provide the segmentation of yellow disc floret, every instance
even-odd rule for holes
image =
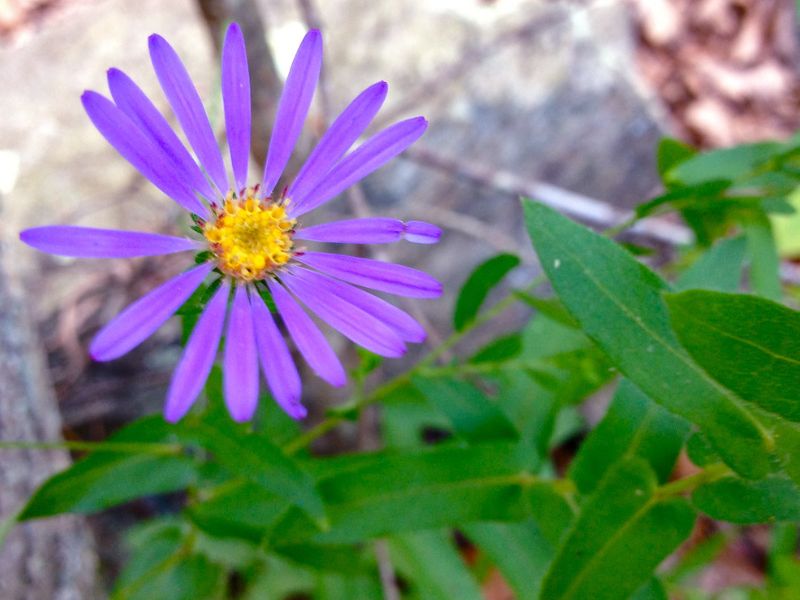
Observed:
[[[295,220],[288,218],[284,204],[273,202],[270,198],[260,199],[256,196],[253,189],[248,189],[240,199],[229,194],[222,207],[214,207],[215,218],[203,224],[203,233],[217,259],[219,269],[232,277],[246,281],[261,279],[286,264],[292,256]]]

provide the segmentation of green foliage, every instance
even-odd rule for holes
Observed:
[[[688,432],[688,424],[669,413],[651,400],[627,380],[622,380],[612,403],[604,418],[585,440],[570,468],[570,476],[582,493],[590,494],[609,470],[620,461],[632,457],[638,457],[648,462],[661,483],[668,478]]]
[[[195,462],[178,447],[170,448],[164,444],[175,439],[173,431],[159,415],[136,421],[109,438],[109,446],[129,444],[124,452],[116,451],[96,452],[77,462],[67,469],[49,479],[34,494],[20,515],[21,520],[50,516],[68,512],[88,513],[100,510],[143,496],[165,493],[182,489],[197,479],[198,474]],[[157,453],[147,453],[155,443],[162,443]],[[142,444],[139,448],[130,444]]]
[[[762,589],[731,588],[721,598],[800,598],[800,562],[797,551],[800,516],[800,315],[780,302],[798,289],[782,281],[775,234],[800,185],[800,137],[789,142],[753,144],[701,154],[677,140],[663,139],[656,156],[665,191],[636,208],[636,220],[674,211],[693,229],[695,242],[668,255],[599,235],[532,200],[523,200],[524,221],[545,275],[524,288],[501,292],[500,285],[521,260],[502,253],[477,266],[457,296],[451,336],[402,372],[367,351],[351,354],[352,396],[309,427],[291,420],[266,396],[252,424],[233,424],[224,408],[221,371],[214,369],[198,406],[177,426],[155,414],[130,424],[100,444],[78,442],[70,448],[92,451],[41,485],[18,516],[29,520],[69,512],[94,512],[140,498],[170,493],[170,514],[136,527],[127,537],[130,558],[115,583],[112,598],[247,600],[383,599],[390,584],[403,600],[480,599],[499,573],[519,600],[657,600],[707,597],[696,582],[704,569],[737,543],[743,529],[726,525],[705,536],[701,527],[684,548],[698,514],[737,525],[768,524],[770,537]],[[217,283],[201,287],[181,309],[184,342]],[[314,440],[341,424],[335,443],[313,446]],[[513,305],[517,310],[498,327],[495,317]]]
[[[703,430],[725,460],[740,473],[757,478],[769,472],[769,450],[773,443],[770,434],[738,398],[718,384],[696,365],[679,345],[671,329],[666,306],[660,295],[669,288],[660,278],[611,241],[575,224],[551,209],[526,200],[524,204],[529,232],[544,269],[564,304],[586,332],[606,353],[613,363],[646,394],[669,410],[697,425]]]
[[[697,290],[666,296],[674,329],[683,345],[697,362],[718,381],[746,400],[792,421],[800,421],[800,404],[797,393],[800,380],[800,313],[773,302],[752,296]]]
[[[608,473],[582,507],[577,519],[568,532],[544,579],[540,597],[561,600],[582,598],[605,599],[625,598],[636,592],[650,577],[655,568],[691,531],[695,516],[685,500],[674,498],[661,498],[657,492],[657,481],[654,471],[639,458],[628,458],[618,462]]]
[[[493,288],[504,278],[507,273],[519,265],[519,258],[510,254],[499,254],[487,260],[475,269],[463,286],[457,300],[453,320],[455,329],[459,331],[475,319],[486,297]]]

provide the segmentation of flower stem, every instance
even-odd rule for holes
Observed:
[[[93,442],[89,441],[56,441],[52,442],[32,441],[6,441],[0,440],[0,450],[47,450],[62,449],[78,451],[94,451],[115,452],[129,454],[173,455],[181,453],[184,448],[178,444],[152,443]]]

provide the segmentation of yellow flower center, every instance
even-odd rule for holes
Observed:
[[[234,278],[246,281],[261,279],[286,264],[292,256],[293,244],[292,237],[296,221],[287,217],[284,205],[273,202],[270,198],[259,199],[252,188],[248,188],[242,198],[235,198],[230,193],[222,206],[214,208],[215,217],[202,225],[203,233],[217,259],[219,269]]]

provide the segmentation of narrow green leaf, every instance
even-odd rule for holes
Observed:
[[[311,540],[318,543],[351,543],[381,535],[457,525],[473,521],[519,521],[527,517],[533,504],[564,503],[550,483],[538,480],[527,472],[524,465],[530,458],[514,444],[491,443],[467,447],[443,446],[427,449],[354,455],[314,462],[319,478],[318,487],[324,499],[331,528],[322,534],[297,511],[291,511],[271,535],[275,544],[293,544]]]
[[[21,520],[45,517],[67,512],[82,513],[92,513],[140,497],[182,490],[197,479],[196,463],[185,455],[123,454],[119,453],[96,451],[46,481],[34,494],[20,515]],[[161,415],[152,415],[141,419],[127,426],[109,438],[110,442],[141,442],[154,443],[173,441],[174,427],[166,423]]]
[[[683,345],[698,363],[714,378],[746,400],[758,404],[761,408],[800,423],[800,398],[797,393],[800,380],[800,313],[776,303],[754,296],[697,290],[665,296],[671,314],[673,326]]]
[[[514,592],[516,600],[538,600],[541,583],[547,568],[555,553],[555,547],[548,541],[533,521],[521,523],[475,523],[463,527],[465,534],[477,544],[499,570]]]
[[[758,481],[747,481],[731,476],[699,487],[692,495],[692,502],[694,506],[715,519],[742,524],[769,523],[780,521],[800,521],[800,488],[788,478],[782,475],[774,475]]]
[[[579,329],[579,326],[575,320],[564,307],[562,303],[556,298],[541,298],[518,290],[514,295],[533,308],[539,313],[560,324],[575,329]]]
[[[647,395],[670,411],[698,425],[707,435],[727,463],[740,473],[753,478],[763,477],[770,469],[769,451],[774,447],[774,440],[741,399],[722,387],[697,365],[681,347],[671,329],[666,306],[661,296],[667,285],[613,242],[582,227],[541,204],[524,201],[528,230],[541,262],[557,293],[587,334],[600,346],[623,373]]]
[[[715,463],[720,462],[719,456],[702,433],[698,432],[694,432],[687,440],[686,449],[687,454],[692,462],[699,467],[705,467]]]
[[[673,168],[695,155],[697,150],[679,140],[673,138],[665,137],[659,141],[657,148],[657,168],[659,175],[663,178]]]
[[[735,182],[751,174],[757,167],[777,154],[784,148],[782,144],[769,142],[742,145],[706,152],[697,155],[674,166],[666,175],[666,179],[671,183],[681,183],[685,185],[692,185],[715,179],[724,179]]]
[[[441,531],[424,531],[393,536],[389,541],[390,552],[397,569],[410,581],[413,591],[417,592],[419,597],[428,600],[483,600],[479,586],[456,550],[448,534]]]
[[[287,456],[264,436],[245,433],[228,419],[218,419],[212,423],[199,420],[187,423],[187,428],[182,435],[185,440],[197,442],[213,454],[217,461],[232,474],[244,477],[274,494],[297,504],[321,525],[324,525],[325,514],[323,505],[312,478],[299,464],[296,460]]]
[[[663,585],[658,578],[652,577],[649,581],[638,590],[629,600],[670,600]]]
[[[457,299],[454,315],[454,326],[457,331],[461,330],[476,317],[484,301],[491,290],[504,278],[507,273],[519,265],[519,257],[509,254],[499,254],[489,259],[477,267],[472,273],[463,286]]]
[[[570,466],[569,474],[581,492],[587,494],[593,491],[605,474],[619,461],[636,455],[648,462],[662,483],[668,478],[689,430],[688,424],[656,404],[631,383],[623,379],[605,417],[583,443],[577,456]]]
[[[740,289],[742,278],[742,272],[746,246],[746,242],[743,236],[720,241],[706,252],[679,277],[675,287],[680,291],[691,289],[708,289],[726,292],[735,292]]]
[[[762,212],[757,212],[743,224],[747,246],[747,251],[750,261],[750,284],[753,291],[766,298],[776,301],[780,301],[782,297],[782,292],[779,269],[780,261],[770,222],[767,216]]]
[[[175,520],[160,520],[137,527],[128,537],[128,544],[132,549],[131,555],[115,584],[111,600],[193,600],[199,598],[219,598],[222,591],[223,573],[221,568],[200,555],[191,553],[188,529],[185,524]]]
[[[683,499],[659,499],[656,494],[656,476],[642,459],[634,458],[619,463],[604,479],[584,504],[575,523],[566,536],[543,582],[541,597],[550,600],[559,600],[591,598],[595,600],[615,600],[633,595],[648,580],[659,563],[689,535],[696,515]]]
[[[377,576],[371,577],[355,577],[328,572],[324,572],[318,575],[316,589],[313,595],[314,600],[385,600]]]
[[[439,409],[449,420],[456,434],[473,443],[485,441],[506,440],[518,438],[518,432],[494,401],[481,392],[473,385],[467,382],[447,378],[430,379],[415,377],[413,383],[423,394],[431,404]]]
[[[499,363],[513,359],[518,357],[522,351],[522,337],[520,333],[516,332],[511,334],[497,338],[482,348],[471,357],[468,362],[472,363],[491,362]]]
[[[233,537],[256,543],[260,542],[268,530],[284,515],[287,508],[287,501],[268,492],[262,487],[253,483],[245,481],[223,489],[200,502],[192,504],[187,510],[188,516],[196,526],[210,535],[222,538]]]

